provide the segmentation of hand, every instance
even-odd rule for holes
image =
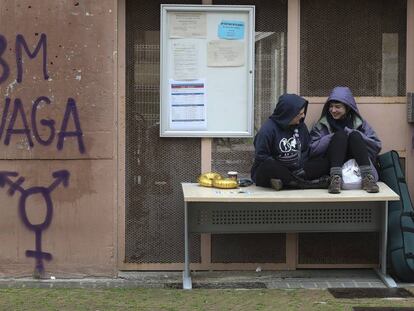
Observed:
[[[345,127],[344,130],[348,135],[354,130],[347,127]]]

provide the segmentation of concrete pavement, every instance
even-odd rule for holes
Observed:
[[[386,287],[373,270],[365,269],[317,270],[276,271],[198,271],[192,272],[193,288],[282,288],[286,289],[293,288],[323,289],[328,288],[381,288]],[[37,280],[32,278],[0,278],[0,288],[181,288],[182,272],[169,272],[165,271],[151,272],[124,272],[120,271],[117,278],[101,278],[97,277],[75,278],[53,278]],[[414,287],[414,283],[398,283],[398,287]]]

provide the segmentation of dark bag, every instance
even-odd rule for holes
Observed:
[[[400,165],[398,152],[394,151],[390,151],[379,156],[380,174],[380,179],[384,182],[395,192],[400,196],[400,201],[392,201],[388,203],[388,255],[389,263],[396,277],[405,282],[414,282],[414,212],[413,207],[403,172]]]

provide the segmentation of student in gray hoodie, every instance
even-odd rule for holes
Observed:
[[[381,149],[381,142],[372,128],[368,123],[361,115],[351,91],[348,87],[335,87],[332,91],[324,106],[321,117],[311,131],[310,158],[325,158],[329,163],[331,180],[328,190],[331,193],[340,193],[342,182],[342,165],[349,159],[354,158],[359,166],[361,172],[362,182],[362,188],[370,193],[375,193],[380,190],[377,184],[378,178],[378,174],[373,164],[376,162],[376,158]]]
[[[329,175],[319,179],[320,173],[329,170],[328,164],[320,159],[313,160],[311,164],[308,160],[309,156],[309,145],[310,139],[308,130],[304,122],[307,109],[308,103],[305,99],[295,94],[285,94],[280,96],[274,112],[262,126],[255,137],[254,141],[255,151],[255,157],[251,172],[252,179],[258,186],[267,187],[272,187],[277,190],[287,187],[304,189],[309,188],[327,188],[329,183]]]

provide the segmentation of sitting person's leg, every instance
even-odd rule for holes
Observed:
[[[272,159],[268,159],[261,164],[258,168],[256,174],[256,185],[264,187],[271,187],[277,190],[281,190],[282,188],[309,189],[322,188],[326,188],[328,185],[328,179],[324,178],[317,179],[311,180],[306,180],[293,174],[289,169],[280,162],[276,160]]]
[[[294,179],[289,169],[280,162],[276,160],[272,159],[268,159],[261,164],[257,169],[256,174],[256,185],[263,187],[272,187],[271,179],[277,179],[281,180],[283,184],[288,184]]]
[[[327,152],[327,157],[329,161],[330,165],[330,171],[331,181],[328,190],[331,193],[340,193],[342,182],[342,166],[345,161],[347,152],[348,141],[348,137],[345,131],[337,131],[333,136],[329,144]]]
[[[329,175],[330,171],[330,163],[328,159],[326,158],[313,158],[315,159],[308,160],[304,165],[304,178],[307,180],[312,180],[320,178],[324,176]]]
[[[348,152],[350,157],[355,159],[359,167],[361,172],[362,182],[362,188],[368,192],[373,193],[379,192],[379,188],[374,177],[373,168],[370,161],[366,144],[359,132],[354,131],[349,134],[348,143]]]

